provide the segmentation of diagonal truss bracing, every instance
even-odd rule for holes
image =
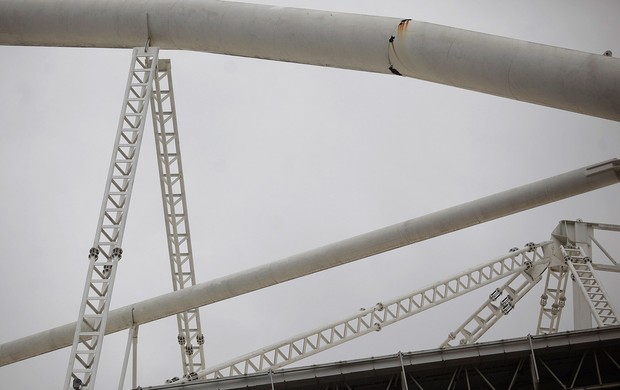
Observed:
[[[548,267],[544,291],[541,296],[540,303],[541,307],[539,312],[539,316],[537,328],[537,335],[558,333],[560,321],[563,309],[566,303],[567,284],[569,273],[568,268],[564,265],[556,265]]]
[[[544,242],[534,246],[536,257],[532,254],[530,247],[526,247],[419,290],[397,299],[384,303],[379,303],[348,318],[294,337],[242,356],[222,364],[199,371],[195,378],[185,378],[185,381],[202,378],[217,378],[247,374],[279,368],[368,333],[381,330],[385,326],[389,325],[493,282],[510,275],[518,273],[531,266],[535,261],[540,262],[541,258],[539,249],[551,242]]]
[[[595,273],[591,263],[591,258],[587,256],[581,246],[566,245],[561,247],[562,254],[575,282],[583,293],[590,308],[592,314],[598,326],[616,325],[620,324],[618,317],[617,312],[608,299],[607,295],[604,290]]]
[[[453,346],[454,341],[459,337],[458,344],[473,344],[502,317],[509,314],[514,308],[519,300],[539,282],[545,269],[550,260],[545,254],[545,247],[529,243],[527,252],[521,253],[525,260],[519,272],[510,277],[506,283],[492,291],[488,298],[467,320],[454,331],[450,333],[448,337],[439,347],[443,348]]]
[[[102,345],[117,266],[122,254],[121,247],[130,200],[149,102],[158,54],[158,48],[135,48],[133,52],[122,111],[120,118],[99,219],[93,246],[89,254],[89,267],[64,386],[65,390],[93,389]]]
[[[170,61],[161,59],[158,64],[157,75],[154,80],[151,106],[162,197],[172,279],[174,292],[196,284],[186,199],[178,130],[176,116]],[[177,339],[180,345],[184,374],[189,374],[204,367],[204,337],[202,333],[198,307],[177,315],[178,333]]]

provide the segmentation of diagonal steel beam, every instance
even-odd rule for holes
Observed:
[[[613,159],[552,177],[413,219],[350,238],[277,261],[203,283],[111,311],[109,315],[106,334],[112,333],[179,313],[324,270],[455,231],[617,183],[620,181],[620,160]],[[9,364],[71,345],[76,323],[72,323],[0,345],[0,367]]]

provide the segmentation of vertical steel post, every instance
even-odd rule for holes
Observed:
[[[592,316],[589,303],[587,298],[579,287],[576,281],[573,282],[573,307],[574,329],[588,329],[592,327]],[[573,236],[573,241],[575,245],[580,245],[584,248],[586,255],[591,258],[592,254],[591,252],[590,237],[587,226],[577,219],[572,230]]]
[[[191,240],[178,129],[170,60],[162,59],[158,63],[157,74],[153,82],[153,93],[151,99],[151,107],[163,206],[172,281],[174,292],[196,284]],[[184,376],[204,368],[204,336],[202,332],[199,309],[193,308],[177,315],[178,334],[177,339],[180,346]]]
[[[133,360],[132,369],[132,389],[138,389],[137,380],[138,366],[137,368],[138,350],[137,348],[138,344],[138,337],[139,325],[134,324],[134,331],[132,337],[133,351],[132,356]]]
[[[129,358],[130,352],[132,345],[133,334],[136,326],[129,327],[127,341],[125,350],[123,364],[120,377],[119,382],[118,390],[123,390]]]

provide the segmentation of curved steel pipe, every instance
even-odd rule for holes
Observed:
[[[457,206],[383,228],[260,266],[117,309],[109,312],[106,334],[130,328],[134,323],[139,325],[287,281],[431,238],[593,190],[620,182],[620,160],[614,159],[492,195]],[[72,323],[0,345],[0,367],[9,364],[71,345],[76,324]]]
[[[392,73],[603,118],[620,121],[620,59],[479,33],[427,23],[391,18],[209,0],[57,0],[2,0],[0,4],[0,45],[58,46],[127,48],[145,45],[148,37],[152,45],[167,49],[181,49],[382,73]]]

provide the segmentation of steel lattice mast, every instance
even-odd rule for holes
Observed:
[[[170,60],[159,60],[154,82],[151,106],[161,190],[173,288],[175,292],[196,284],[187,205],[175,104]],[[178,334],[177,339],[180,346],[184,375],[204,368],[204,336],[202,331],[199,308],[192,308],[177,315]]]
[[[147,116],[154,74],[158,56],[158,48],[142,49],[136,48],[133,52],[125,93],[123,108],[119,122],[102,205],[93,246],[89,254],[89,266],[66,377],[64,389],[93,389],[102,347],[117,267],[122,255],[122,243],[144,129]],[[105,260],[99,260],[100,254]]]
[[[89,254],[90,264],[65,383],[65,389],[86,390],[94,387],[117,267],[122,254],[121,246],[149,103],[151,107],[167,239],[173,287],[176,291],[195,284],[195,278],[184,182],[174,100],[170,61],[158,59],[158,48],[134,48],[119,126],[94,245]],[[178,332],[177,338],[181,348],[183,370],[186,375],[204,368],[204,337],[202,333],[198,307],[177,314]],[[137,324],[132,323],[119,388],[123,385],[131,342],[134,341],[134,358],[136,353]],[[106,261],[98,261],[99,254],[103,255]],[[134,383],[137,368],[134,360]]]

